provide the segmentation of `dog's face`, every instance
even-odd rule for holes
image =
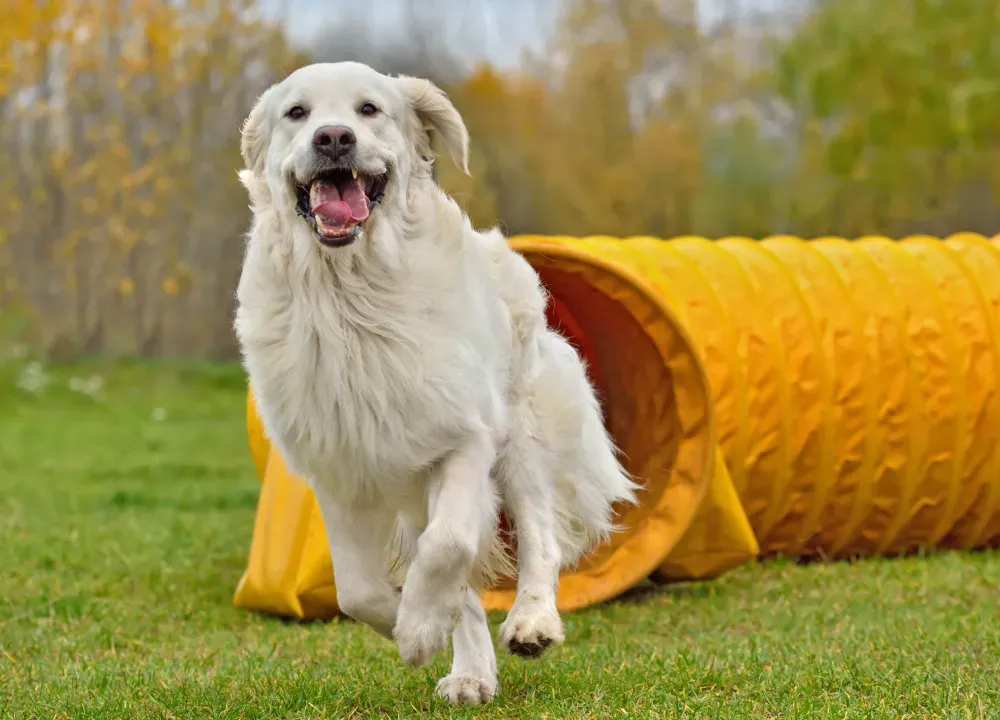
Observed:
[[[293,215],[310,228],[319,242],[328,247],[343,247],[363,236],[379,212],[405,212],[408,190],[413,180],[429,177],[430,157],[429,130],[439,133],[456,163],[467,170],[468,135],[460,116],[443,92],[428,81],[407,77],[388,77],[360,63],[342,63],[306,65],[263,93],[244,125],[241,149],[247,168],[241,175],[256,204],[272,203],[280,214]]]

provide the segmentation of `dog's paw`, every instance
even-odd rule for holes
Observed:
[[[500,641],[513,654],[526,658],[537,658],[549,647],[562,644],[565,638],[561,619],[556,608],[535,604],[518,606],[516,602],[500,629]]]
[[[495,678],[487,679],[464,675],[452,674],[440,679],[436,691],[438,696],[455,705],[464,705],[475,706],[490,702],[495,695],[497,682]]]
[[[417,613],[401,609],[393,633],[401,658],[405,664],[414,667],[425,667],[436,654],[446,649],[455,623],[454,619],[448,614],[439,612]]]

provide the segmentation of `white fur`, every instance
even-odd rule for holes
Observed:
[[[460,167],[466,165],[468,137],[460,116],[442,92],[426,80],[386,77],[359,63],[305,66],[263,94],[243,129],[244,182],[250,194],[254,218],[239,286],[235,326],[266,431],[292,469],[310,482],[325,516],[341,609],[397,643],[403,661],[419,667],[453,640],[453,672],[439,683],[438,694],[455,703],[486,703],[497,690],[496,663],[489,630],[477,593],[504,565],[497,547],[497,517],[502,506],[517,529],[519,577],[516,601],[499,634],[511,651],[531,656],[564,639],[556,602],[559,569],[571,565],[612,532],[611,504],[634,501],[634,486],[620,467],[582,363],[570,345],[544,324],[545,297],[535,270],[509,247],[499,231],[476,232],[460,209],[431,179],[428,130],[437,131]],[[354,244],[334,250],[321,245],[309,224],[295,213],[294,183],[313,163],[312,132],[325,124],[347,124],[357,134],[357,170],[372,173],[390,170],[389,188]],[[283,116],[289,104],[308,105],[309,118],[294,122]],[[374,118],[356,112],[365,101],[381,110]]]

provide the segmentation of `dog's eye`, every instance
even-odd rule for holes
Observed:
[[[307,111],[301,106],[296,105],[292,107],[286,112],[285,116],[292,120],[300,120],[306,117]]]
[[[359,111],[362,115],[367,116],[373,116],[378,113],[378,108],[374,104],[370,103],[365,103],[360,107]]]

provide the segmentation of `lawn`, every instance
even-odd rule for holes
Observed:
[[[541,661],[527,662],[500,654],[500,696],[489,708],[455,710],[433,697],[434,680],[447,672],[443,656],[428,671],[405,670],[391,645],[355,623],[297,624],[232,609],[231,596],[245,564],[258,489],[244,434],[244,382],[238,366],[96,365],[54,370],[18,363],[0,367],[0,718],[399,718],[415,716],[501,718],[1000,718],[1000,554],[948,554],[899,560],[800,566],[785,561],[747,566],[712,583],[640,588],[617,602],[566,616],[568,642]]]

